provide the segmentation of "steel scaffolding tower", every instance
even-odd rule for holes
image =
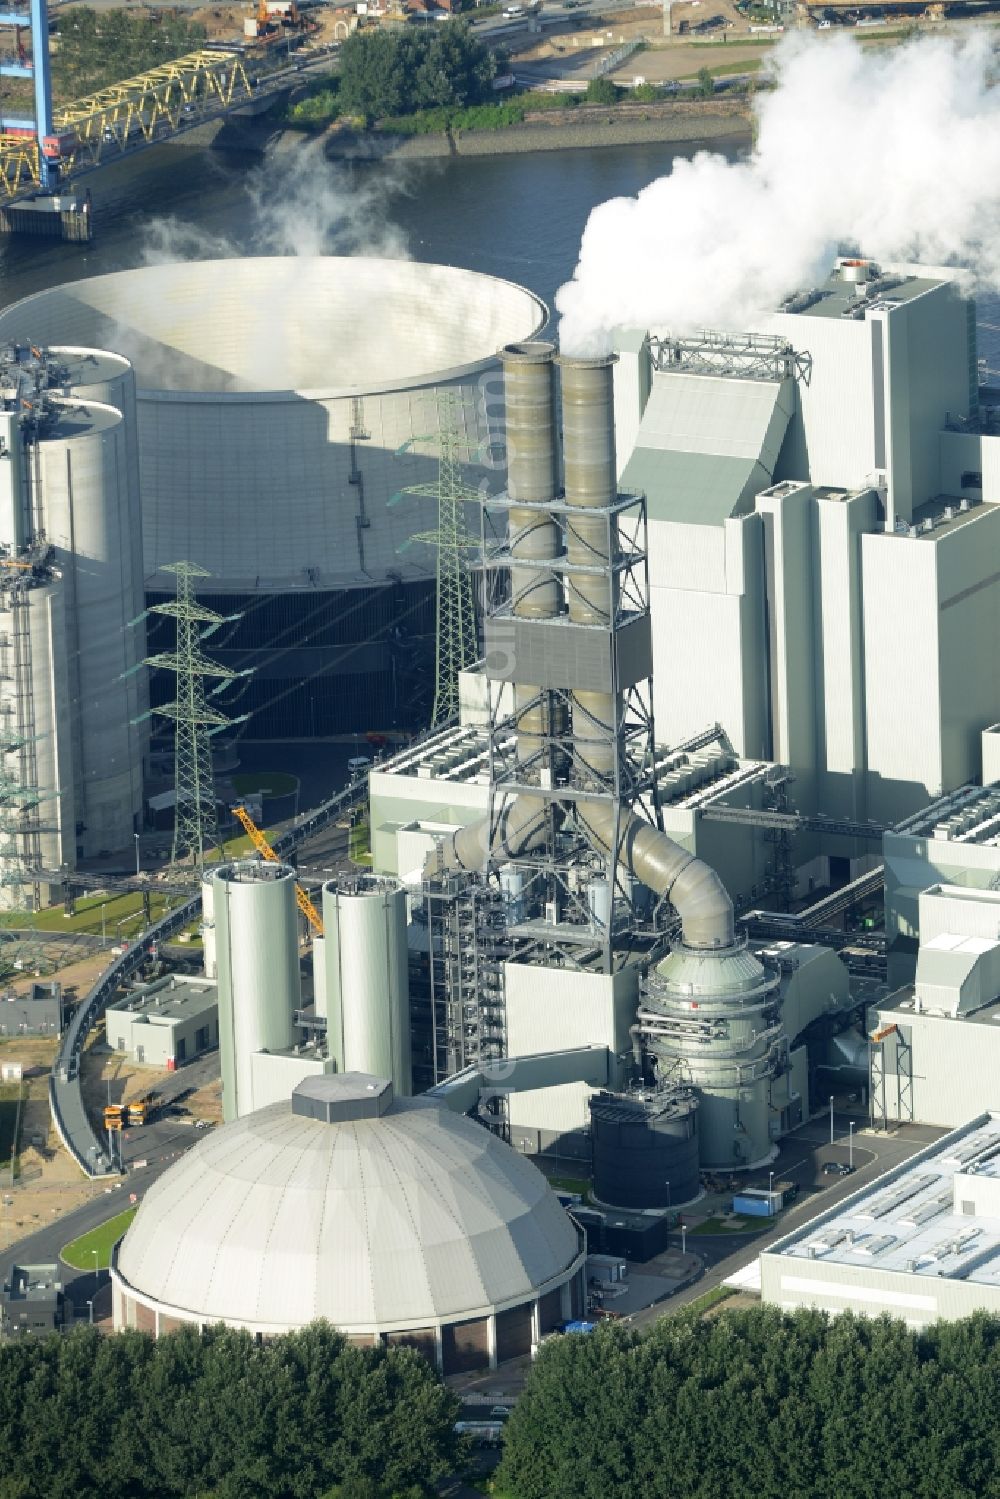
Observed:
[[[481,492],[463,482],[461,451],[463,444],[459,429],[460,400],[452,391],[438,391],[436,397],[438,433],[412,439],[397,451],[404,452],[415,442],[434,441],[439,448],[439,471],[437,483],[407,486],[400,492],[432,498],[438,502],[438,521],[436,530],[414,534],[409,541],[435,546],[437,553],[436,584],[436,675],[431,727],[439,727],[457,719],[459,710],[458,673],[474,664],[479,655],[473,576],[468,565],[468,552],[478,546],[470,534],[465,517],[465,504],[481,502]]]
[[[203,867],[206,848],[217,844],[218,836],[211,740],[220,731],[249,717],[231,718],[207,702],[245,673],[230,673],[204,655],[201,645],[219,626],[239,616],[223,616],[197,602],[193,580],[210,576],[206,570],[188,562],[179,562],[162,569],[175,575],[177,580],[176,599],[152,607],[146,612],[173,618],[176,626],[176,650],[149,656],[142,664],[172,672],[176,678],[176,700],[150,710],[173,721],[175,728],[175,822],[171,862],[176,865],[189,857],[199,869]],[[206,679],[216,679],[216,685],[207,692]]]

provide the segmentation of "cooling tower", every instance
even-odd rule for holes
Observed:
[[[0,337],[109,346],[134,361],[137,378],[137,461],[142,491],[145,579],[155,601],[173,589],[164,567],[184,558],[213,575],[205,601],[227,614],[242,612],[213,651],[227,666],[255,668],[242,701],[260,737],[306,736],[421,720],[421,698],[434,648],[434,552],[409,540],[434,525],[432,501],[403,492],[415,484],[434,484],[438,471],[439,390],[454,392],[458,441],[472,481],[503,466],[502,403],[496,349],[512,340],[529,338],[546,322],[546,309],[532,294],[508,282],[447,267],[361,258],[299,257],[207,261],[148,267],[80,281],[35,294],[0,313]],[[96,399],[114,381],[113,373],[93,370],[89,381]]]

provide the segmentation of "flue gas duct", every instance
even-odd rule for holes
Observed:
[[[672,904],[681,919],[681,938],[648,983],[639,1025],[649,1071],[709,1094],[718,1085],[727,1126],[741,1138],[739,1153],[727,1152],[728,1164],[760,1158],[769,1151],[769,1081],[787,1070],[787,1047],[776,1016],[776,982],[735,934],[732,902],[717,873],[663,832],[656,789],[645,499],[617,491],[613,407],[613,358],[558,357],[550,343],[530,342],[503,349],[508,451],[508,492],[484,503],[485,659],[490,721],[490,809],[487,817],[452,834],[428,860],[427,877],[463,870],[485,876],[498,872],[517,895],[510,933],[527,962],[600,964],[608,971],[628,960],[649,903],[643,891]],[[748,1140],[739,1114],[743,1068],[763,1098]],[[554,379],[557,365],[561,376],[564,485],[560,491]],[[711,1011],[711,1022],[695,1047],[680,1011]]]

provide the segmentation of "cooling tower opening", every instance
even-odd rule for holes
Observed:
[[[498,347],[539,331],[547,317],[543,303],[513,283],[450,267],[363,257],[264,257],[157,265],[78,281],[25,299],[0,316],[2,336],[81,342],[109,347],[133,360],[140,389],[197,393],[285,391],[327,396],[392,390],[458,376],[494,360]]]

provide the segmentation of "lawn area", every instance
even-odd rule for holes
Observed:
[[[348,852],[350,861],[356,865],[371,866],[372,858],[370,843],[370,824],[368,812],[350,826]]]
[[[745,1235],[763,1232],[772,1224],[772,1219],[758,1220],[741,1218],[730,1220],[725,1220],[719,1217],[711,1217],[701,1224],[688,1230],[688,1236],[699,1235]]]
[[[707,1291],[687,1305],[679,1309],[681,1314],[700,1317],[712,1307],[736,1294],[732,1287],[718,1285]]]
[[[298,785],[298,778],[286,772],[274,771],[255,771],[233,775],[231,779],[235,790],[242,796],[258,793],[268,794],[275,797],[293,795]]]
[[[549,1184],[554,1190],[576,1194],[586,1198],[589,1190],[589,1184],[588,1180],[561,1176],[548,1177]]]
[[[767,60],[763,58],[755,58],[739,62],[716,65],[709,64],[708,68],[713,77],[722,77],[756,72],[762,68]],[[698,72],[687,74],[677,81],[689,82],[697,79]]]
[[[67,1244],[60,1252],[60,1258],[75,1269],[86,1270],[94,1268],[94,1253],[96,1249],[98,1268],[109,1268],[111,1249],[128,1227],[138,1208],[133,1206],[118,1214],[88,1233]]]
[[[0,919],[0,926],[57,933],[81,932],[99,935],[104,931],[109,938],[116,939],[121,925],[121,935],[129,937],[144,929],[143,900],[141,893],[129,893],[115,897],[92,895],[75,901],[75,915],[66,918],[62,904],[33,913],[7,912]],[[154,921],[168,910],[168,898],[154,890],[151,894],[151,914]]]

